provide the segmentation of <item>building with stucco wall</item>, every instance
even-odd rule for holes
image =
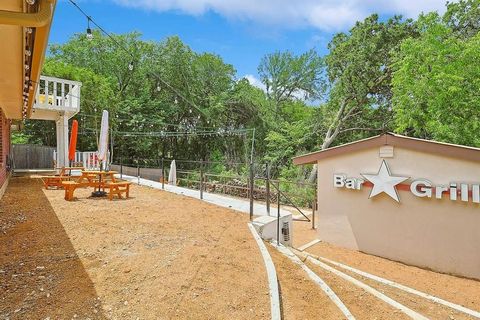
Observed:
[[[319,238],[323,241],[409,264],[447,273],[480,279],[480,149],[412,138],[389,133],[294,158],[294,164],[318,164],[318,208],[316,219]]]

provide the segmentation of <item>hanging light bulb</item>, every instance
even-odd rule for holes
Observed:
[[[25,29],[27,34],[31,34],[33,31],[34,30],[30,27],[28,27]]]
[[[161,89],[160,85],[157,85],[156,90],[158,92],[162,91],[161,90]]]
[[[128,69],[131,71],[133,71],[134,67],[133,62],[130,62],[128,66]]]
[[[190,113],[192,113],[192,109],[190,107],[189,112]]]
[[[26,3],[30,5],[34,5],[35,4],[35,0],[26,0]]]
[[[93,39],[93,35],[92,30],[90,27],[90,20],[91,20],[89,16],[87,19],[87,25],[86,36],[88,40],[92,40]]]
[[[176,104],[178,104],[178,100],[177,97],[175,97],[174,102]]]

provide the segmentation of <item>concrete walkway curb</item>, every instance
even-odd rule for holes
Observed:
[[[303,251],[308,248],[322,241],[319,239],[315,239],[310,242],[303,245],[297,248],[297,250],[302,251]]]
[[[421,297],[431,301],[451,308],[456,310],[467,314],[480,319],[480,312],[473,310],[451,302],[442,299],[406,286],[399,284],[395,282],[354,268],[335,261],[329,259],[308,254],[311,257],[316,259],[321,260],[330,264],[341,268],[345,270],[350,271],[364,277],[378,282],[387,285]]]
[[[288,248],[282,245],[278,245],[272,242],[270,244],[274,247],[280,252],[287,257],[293,262],[301,267],[308,275],[310,279],[318,285],[321,289],[340,310],[348,320],[355,320],[355,318],[349,310],[341,300],[335,293],[328,285],[328,284],[309,268]]]
[[[278,279],[276,273],[275,267],[268,251],[265,245],[255,229],[251,223],[248,223],[248,226],[259,248],[262,255],[267,273],[268,280],[269,286],[269,292],[271,308],[271,320],[281,320],[280,299],[279,289],[278,284]]]
[[[398,302],[389,297],[368,285],[342,272],[315,259],[308,255],[298,252],[299,255],[306,257],[307,260],[315,265],[320,267],[353,284],[356,286],[361,288],[367,292],[398,310],[402,312],[411,318],[415,320],[428,320],[428,318]]]

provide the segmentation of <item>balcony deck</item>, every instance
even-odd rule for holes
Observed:
[[[34,107],[31,118],[33,119],[48,120],[56,120],[61,115],[65,115],[69,118],[79,112],[80,108],[80,95],[81,83],[76,81],[69,80],[45,76],[41,76],[37,87]]]

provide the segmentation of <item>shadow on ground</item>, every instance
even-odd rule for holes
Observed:
[[[74,317],[96,319],[105,319],[100,301],[93,285],[64,229],[43,192],[40,179],[30,179],[26,177],[12,178],[5,194],[0,201],[0,319],[70,319]]]

